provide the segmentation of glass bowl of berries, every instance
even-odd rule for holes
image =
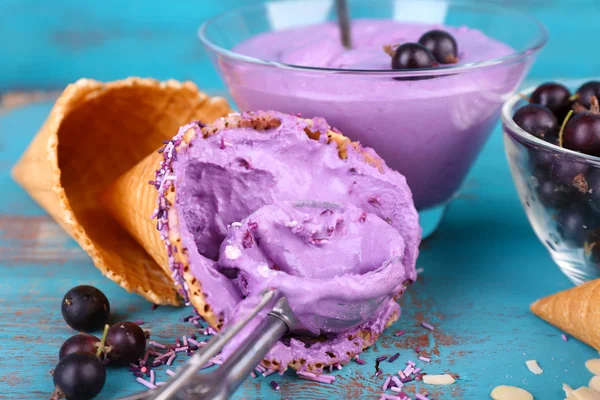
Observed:
[[[351,28],[349,44],[341,40],[335,1],[324,0],[290,0],[286,1],[267,1],[230,10],[206,22],[199,30],[199,37],[239,109],[245,111],[270,109],[310,117],[323,117],[330,126],[338,129],[351,139],[375,150],[389,166],[405,176],[412,191],[425,238],[435,230],[448,205],[458,192],[466,175],[497,121],[502,104],[520,85],[547,39],[546,30],[537,20],[517,9],[479,0],[347,0]],[[315,189],[316,200],[326,199],[326,194]]]
[[[505,103],[502,110],[502,120],[506,152],[510,167],[520,198],[533,229],[562,271],[576,284],[600,277],[600,113],[598,102],[600,95],[600,81],[589,81],[582,84],[565,85],[554,82],[548,82],[514,96]]]

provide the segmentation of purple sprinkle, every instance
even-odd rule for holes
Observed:
[[[145,324],[144,320],[134,320],[133,323],[139,325],[143,325]]]
[[[396,360],[399,356],[399,353],[395,353],[392,357],[389,358],[388,362],[392,362]]]
[[[398,396],[382,393],[380,399],[387,400],[402,400],[404,399]]]
[[[376,370],[375,377],[379,377],[382,373],[383,372],[382,370],[378,370],[377,372]]]
[[[137,371],[132,374],[135,376],[141,378],[143,378],[144,374],[140,373],[142,372]]]
[[[361,359],[360,359],[357,355],[354,359],[355,362],[361,365],[365,365],[366,363],[365,361]]]
[[[174,349],[176,353],[177,352],[181,352],[186,351],[189,349],[189,346],[181,346],[183,347],[178,347]]]
[[[421,356],[420,355],[419,360],[429,363],[430,361],[431,363],[431,359],[427,357]]]
[[[170,357],[175,354],[174,351],[170,350],[170,351],[156,358],[155,361],[160,361],[166,358]]]
[[[562,334],[561,335],[562,340],[566,342],[568,341],[568,338],[564,333]]]
[[[391,380],[391,376],[388,376],[385,381],[383,385],[382,390],[385,391],[387,390]]]
[[[404,385],[403,384],[397,376],[392,376],[391,380],[396,386],[396,387],[400,388]]]
[[[165,371],[168,375],[173,376],[177,375],[176,374],[175,372],[170,369],[168,369]]]
[[[151,346],[162,349],[166,349],[166,346],[157,342],[153,341],[150,341],[149,344]]]
[[[433,326],[426,322],[421,322],[421,326],[426,329],[432,331],[436,330],[435,329]]]
[[[263,375],[261,376],[265,377],[269,376],[274,373],[276,372],[276,370],[270,369],[269,369],[261,374]]]
[[[138,377],[137,376],[136,381],[142,384],[150,389],[156,389],[157,387],[157,386],[144,379],[140,377]]]
[[[277,391],[280,390],[280,387],[276,381],[272,381],[271,380],[270,385],[273,389]]]
[[[401,331],[397,331],[394,335],[397,337],[401,336],[405,334],[405,331],[403,330],[399,330]]]
[[[171,366],[173,361],[174,361],[176,357],[176,353],[173,353],[169,358],[166,365]]]
[[[155,382],[155,374],[154,370],[150,370],[150,383],[154,384]]]
[[[415,379],[412,377],[407,377],[402,379],[401,378],[401,383],[405,383],[413,381]]]
[[[376,362],[380,362],[386,360],[387,358],[387,356],[381,356],[377,358],[376,357]]]
[[[416,353],[418,353],[422,350],[421,349],[420,347],[416,347],[415,350]]]

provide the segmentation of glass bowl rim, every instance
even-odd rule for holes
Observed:
[[[434,67],[410,70],[394,70],[390,69],[380,70],[349,69],[314,67],[289,64],[265,60],[244,55],[224,48],[212,42],[207,36],[207,30],[211,25],[232,14],[240,12],[245,12],[265,8],[265,3],[246,5],[230,9],[207,20],[199,27],[197,34],[201,42],[209,49],[222,57],[244,63],[267,67],[313,73],[333,73],[386,76],[438,76],[462,73],[521,60],[540,50],[548,42],[548,31],[541,21],[529,14],[513,7],[504,6],[489,0],[432,0],[434,1],[469,9],[506,12],[515,12],[528,19],[537,27],[537,37],[529,47],[520,51],[515,51],[505,56],[465,64]],[[387,0],[356,0],[371,5],[375,2],[382,2]],[[305,0],[294,0],[300,2]]]
[[[540,85],[537,85],[518,92],[510,97],[503,105],[501,111],[501,119],[502,123],[506,129],[503,129],[504,133],[509,135],[512,134],[529,143],[553,152],[563,154],[572,157],[581,159],[594,164],[600,165],[600,157],[586,154],[565,148],[545,141],[530,134],[517,125],[513,118],[513,112],[516,105],[523,100],[523,96],[528,96]],[[557,82],[569,88],[595,79],[592,78],[588,79],[564,80]],[[507,128],[510,132],[505,132]]]

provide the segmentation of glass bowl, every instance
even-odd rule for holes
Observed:
[[[514,95],[503,106],[501,115],[506,153],[515,185],[527,216],[535,232],[561,270],[573,283],[578,284],[600,277],[600,158],[569,150],[547,142],[527,133],[516,124],[513,119],[514,112],[527,102],[519,95]],[[574,90],[583,82],[561,82]],[[535,88],[522,92],[526,95],[530,94]]]
[[[215,66],[218,70],[238,108],[243,111],[272,109],[289,113],[300,113],[308,117],[321,116],[351,139],[375,149],[388,165],[406,176],[419,212],[424,238],[436,229],[449,203],[456,195],[467,173],[497,121],[501,105],[517,89],[530,68],[539,50],[547,41],[546,30],[537,20],[519,11],[479,0],[348,0],[350,18],[382,19],[459,26],[464,25],[481,30],[484,34],[509,45],[514,51],[507,56],[465,64],[417,70],[365,70],[304,67],[248,57],[232,50],[239,44],[255,35],[295,27],[336,21],[334,0],[290,0],[267,2],[231,10],[204,23],[199,30],[199,36]]]

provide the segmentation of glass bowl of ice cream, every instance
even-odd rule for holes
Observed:
[[[293,0],[282,2],[275,1],[233,9],[206,22],[199,30],[199,36],[240,111],[273,109],[306,117],[321,116],[352,139],[374,149],[390,167],[405,175],[412,191],[425,236],[434,231],[450,201],[456,196],[468,171],[497,121],[501,105],[519,86],[547,39],[546,30],[537,20],[519,11],[479,1],[350,0],[348,4],[351,21],[351,50],[341,45],[334,0]],[[435,50],[426,55],[424,65],[408,46],[408,62],[400,53],[401,45],[415,43],[431,30],[443,30],[455,40],[454,57],[440,59]],[[410,60],[416,57],[417,67]]]
[[[600,277],[600,119],[596,100],[592,100],[592,95],[600,96],[600,81],[588,82],[546,83],[514,96],[503,105],[502,116],[505,147],[510,167],[520,199],[534,231],[560,268],[576,285]]]

